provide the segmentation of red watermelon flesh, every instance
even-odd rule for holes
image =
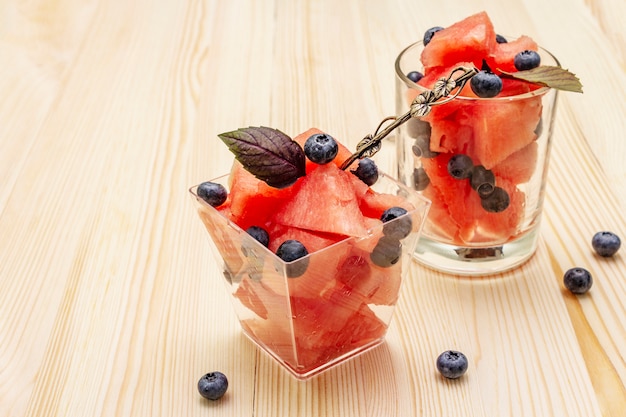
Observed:
[[[476,67],[480,68],[483,58],[489,56],[496,43],[496,34],[492,23],[488,16],[485,12],[479,12],[460,21],[436,33],[423,50],[421,60],[424,68],[435,67],[446,67],[464,61],[472,61]]]
[[[517,71],[514,65],[514,57],[520,52],[527,50],[538,51],[538,44],[531,38],[525,35],[523,35],[518,38],[504,43],[496,43],[493,47],[489,56],[486,58],[489,66],[494,73],[499,73],[502,71],[509,72],[513,72]]]
[[[489,213],[482,207],[480,197],[471,187],[469,180],[458,180],[449,175],[447,168],[448,161],[453,154],[445,153],[431,159],[423,159],[424,168],[429,176],[432,190],[428,197],[433,197],[430,214],[446,221],[438,223],[439,233],[445,236],[451,236],[460,243],[488,243],[505,241],[516,234],[519,225],[524,213],[525,195],[512,183],[504,178],[496,178],[496,185],[505,189],[509,194],[511,201],[507,209],[499,213]]]
[[[529,181],[534,172],[537,167],[538,149],[538,145],[535,140],[528,145],[512,154],[504,160],[492,168],[495,175],[497,177],[506,179],[515,184],[522,184]]]
[[[501,162],[509,156],[534,141],[537,137],[535,130],[541,117],[542,104],[540,95],[526,98],[507,101],[503,99],[497,100],[480,100],[473,105],[472,110],[474,120],[475,151],[478,164],[482,164],[489,169]]]
[[[313,231],[330,233],[347,236],[364,236],[367,229],[358,205],[355,191],[352,185],[351,173],[340,170],[336,165],[332,164],[321,165],[304,177],[295,194],[275,215],[273,219],[276,223]]]
[[[275,188],[260,180],[243,168],[241,164],[235,161],[232,168],[229,183],[231,192],[229,194],[231,219],[244,230],[253,225],[260,226],[265,226],[275,212],[276,208],[280,206],[290,199],[295,189],[294,186],[281,189]]]

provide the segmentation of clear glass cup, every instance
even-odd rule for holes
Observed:
[[[382,343],[394,311],[403,277],[408,271],[430,202],[412,190],[383,173],[371,188],[376,191],[402,196],[415,208],[406,214],[382,225],[369,230],[367,236],[360,238],[348,238],[292,262],[285,262],[231,221],[219,210],[207,204],[196,193],[197,185],[190,189],[199,215],[211,238],[213,253],[223,272],[227,289],[244,333],[250,340],[276,360],[298,379],[307,379],[331,367],[366,351]],[[412,224],[409,235],[401,239],[384,237],[393,226],[409,220]],[[372,261],[370,254],[398,250],[396,260],[383,268]],[[228,189],[228,174],[210,181],[222,184]]]
[[[547,87],[537,87],[529,92],[525,91],[528,86],[519,81],[520,93],[506,97],[484,98],[458,97],[452,102],[432,107],[432,112],[424,118],[412,118],[398,129],[396,138],[398,179],[433,202],[415,255],[419,262],[434,269],[460,275],[486,275],[505,271],[520,265],[531,257],[537,247],[551,145],[551,141],[558,91]],[[395,62],[396,80],[396,110],[398,115],[406,113],[413,99],[425,89],[408,79],[407,74],[412,71],[422,71],[420,59],[424,44],[418,41],[402,51]],[[451,159],[458,161],[458,154],[469,156],[475,169],[469,179],[457,180],[448,174],[447,166]],[[558,60],[549,52],[540,48],[541,65],[560,66]]]

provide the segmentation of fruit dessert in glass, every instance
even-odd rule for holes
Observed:
[[[419,261],[435,269],[463,275],[481,275],[504,271],[520,264],[529,258],[536,249],[547,175],[557,94],[558,89],[576,91],[578,79],[561,68],[557,59],[526,35],[511,40],[497,34],[487,14],[482,11],[446,28],[435,27],[425,32],[424,40],[408,46],[396,59],[397,113],[411,112],[414,116],[400,126],[397,137],[398,179],[431,200],[432,205],[416,254]],[[419,105],[447,83],[449,89],[457,88],[453,100],[446,96],[441,104],[422,109]],[[450,82],[456,78],[456,73],[468,79],[462,84]]]
[[[292,139],[277,130],[266,128],[248,128],[220,135],[237,157],[229,174],[191,188],[199,215],[208,232],[243,331],[254,343],[273,357],[298,379],[306,379],[381,343],[387,331],[398,297],[403,275],[407,273],[430,202],[414,191],[381,172],[371,159],[363,159],[344,170],[339,167],[352,153],[328,135],[316,129],[309,130]]]

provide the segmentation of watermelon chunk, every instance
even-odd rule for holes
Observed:
[[[476,67],[480,68],[484,57],[489,56],[496,43],[496,34],[492,23],[486,12],[479,12],[464,19],[436,33],[430,42],[425,46],[421,55],[421,61],[425,69],[432,67],[448,67],[464,61],[473,62]]]
[[[364,236],[367,229],[359,207],[351,176],[352,174],[341,170],[334,164],[330,163],[325,165],[321,165],[304,177],[295,194],[276,214],[272,219],[277,223],[288,226],[315,231],[347,236]]]

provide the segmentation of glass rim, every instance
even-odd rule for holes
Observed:
[[[541,86],[540,88],[526,93],[509,96],[486,98],[461,96],[461,95],[456,96],[455,99],[471,102],[492,101],[511,101],[524,99],[544,95],[553,89],[547,86]],[[410,44],[403,49],[396,58],[394,66],[396,75],[405,85],[421,92],[429,90],[422,86],[417,84],[408,78],[401,68],[401,60],[409,50],[418,46],[423,45],[423,41],[419,40]],[[548,50],[538,45],[539,50],[553,59],[556,66],[561,67],[559,60]],[[508,40],[514,40],[514,37],[504,36]]]
[[[366,235],[362,236],[348,236],[319,250],[309,253],[303,257],[290,261],[285,261],[250,235],[251,242],[261,250],[266,252],[274,257],[275,261],[285,265],[285,266],[309,260],[312,255],[320,254],[333,249],[338,245],[344,244],[351,241],[356,242],[370,238],[380,231],[381,233],[385,224],[399,222],[415,213],[422,212],[424,213],[416,230],[414,230],[410,233],[417,233],[421,234],[427,212],[430,206],[431,202],[420,194],[404,185],[391,176],[379,170],[379,179],[384,178],[391,181],[405,191],[411,193],[415,200],[419,200],[420,204],[415,205],[414,209],[408,211],[403,215],[393,219],[387,223],[382,223],[366,229]],[[226,221],[229,226],[239,233],[247,233],[246,231],[218,210],[199,197],[195,189],[201,184],[197,184],[190,187],[188,190],[196,202],[205,208],[214,211]],[[229,176],[231,174],[224,174],[206,181],[219,181]]]

